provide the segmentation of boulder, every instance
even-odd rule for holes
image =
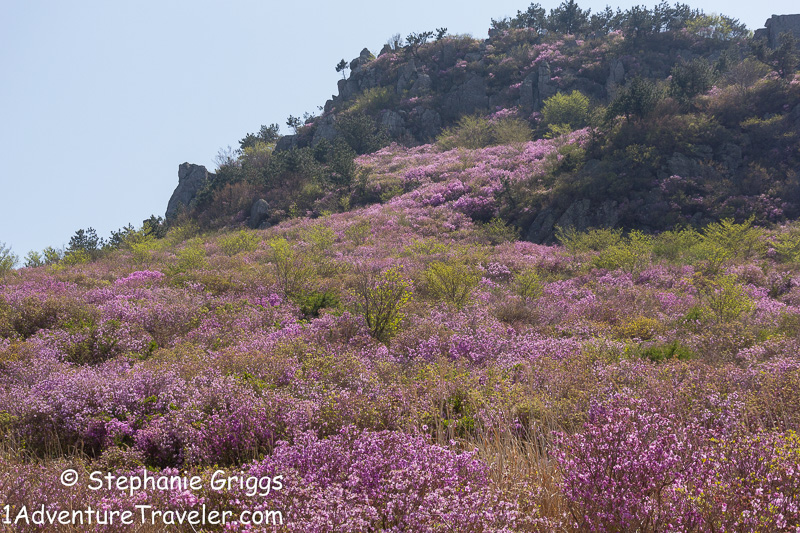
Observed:
[[[269,203],[264,199],[258,199],[253,204],[250,211],[250,215],[248,221],[248,226],[254,229],[262,227],[268,217],[269,217],[270,209]]]
[[[173,219],[181,210],[192,208],[196,202],[195,201],[198,192],[204,188],[207,183],[215,178],[215,174],[208,172],[204,166],[192,164],[185,162],[179,166],[178,176],[179,182],[170,199],[167,206],[166,215],[167,220]]]

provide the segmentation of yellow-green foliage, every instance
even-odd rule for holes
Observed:
[[[702,230],[702,242],[719,249],[719,253],[725,254],[729,257],[745,259],[763,253],[765,246],[761,239],[763,233],[762,229],[752,227],[753,217],[740,224],[736,224],[732,219],[725,219],[718,223],[711,223]]]
[[[435,298],[443,300],[460,308],[467,302],[472,291],[480,279],[478,272],[471,266],[461,262],[451,261],[446,262],[436,261],[428,266],[425,271],[425,279],[428,290]]]
[[[306,284],[311,275],[311,271],[310,267],[306,265],[302,257],[298,255],[285,238],[275,238],[267,243],[271,251],[269,261],[274,265],[277,281],[284,293],[288,295],[299,294]]]
[[[482,148],[491,144],[492,136],[491,125],[486,118],[473,115],[469,115],[461,118],[456,126],[445,130],[437,137],[437,143],[443,150],[449,150],[458,147],[470,149],[475,149]]]
[[[663,330],[662,324],[654,318],[640,316],[624,321],[618,328],[619,334],[622,338],[648,340],[652,338]]]
[[[190,243],[177,253],[177,260],[175,264],[171,266],[172,273],[185,272],[193,270],[199,270],[207,267],[206,256],[205,251],[200,243]]]
[[[685,255],[695,246],[701,242],[701,236],[697,231],[692,228],[678,229],[664,232],[654,237],[653,242],[653,253],[655,257],[663,258],[669,261],[676,261]]]
[[[790,231],[781,234],[776,237],[772,244],[777,254],[778,259],[784,262],[800,262],[800,228],[794,226]]]
[[[223,236],[218,239],[217,243],[221,250],[227,255],[231,256],[245,252],[252,252],[256,250],[261,240],[257,234],[245,230],[241,230],[237,232]]]
[[[357,113],[368,113],[382,110],[390,107],[393,102],[394,96],[394,92],[388,87],[376,87],[367,90],[357,96],[353,104],[348,110]]]
[[[437,138],[437,145],[444,150],[448,150],[456,148],[477,149],[492,145],[522,143],[529,141],[532,137],[532,132],[527,122],[513,117],[508,117],[492,120],[475,115],[461,117],[456,126],[444,130]]]
[[[489,222],[481,226],[482,233],[485,235],[490,244],[497,245],[506,242],[512,242],[518,240],[520,237],[520,233],[518,229],[510,225],[500,218],[495,217]]]
[[[539,298],[542,294],[543,290],[541,279],[536,271],[532,269],[526,269],[516,275],[512,286],[515,293],[524,298],[531,299]]]
[[[719,276],[713,280],[698,274],[693,281],[699,293],[704,310],[708,311],[713,318],[720,322],[729,322],[737,319],[743,315],[752,312],[755,307],[753,302],[746,293],[742,286],[738,283],[734,275]]]
[[[546,99],[542,109],[542,120],[544,125],[556,127],[561,126],[566,126],[571,130],[581,128],[587,125],[590,116],[589,101],[587,97],[575,89],[569,94],[565,94],[560,92]]]
[[[593,259],[592,264],[599,268],[612,269],[621,269],[630,272],[639,271],[649,264],[652,251],[652,238],[635,229],[626,237],[618,243],[607,248],[601,251],[599,255]]]
[[[385,341],[396,333],[405,315],[402,311],[412,298],[411,283],[402,273],[400,267],[392,267],[379,274],[371,271],[363,271],[358,273],[355,283],[354,294],[356,298],[357,311],[362,315],[372,335],[378,340]]]
[[[612,229],[606,228],[590,229],[585,232],[579,232],[573,227],[564,228],[556,226],[556,239],[571,252],[600,251],[619,244],[623,239],[621,229]]]
[[[371,234],[371,225],[368,219],[362,219],[344,229],[344,234],[346,238],[353,242],[353,245],[360,246],[366,243]]]

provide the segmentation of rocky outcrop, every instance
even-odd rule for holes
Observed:
[[[173,219],[181,210],[193,208],[197,194],[209,181],[215,179],[215,174],[208,172],[204,166],[200,165],[196,165],[185,162],[179,166],[178,177],[179,182],[170,199],[167,206],[166,215],[167,220]]]
[[[454,119],[464,115],[473,113],[478,110],[482,110],[488,108],[489,100],[487,93],[487,82],[483,77],[476,75],[472,75],[462,84],[455,86],[451,91],[444,95],[442,102],[442,114],[450,119]]]
[[[253,204],[250,211],[250,215],[248,219],[248,227],[255,229],[264,229],[269,226],[266,221],[270,213],[270,204],[264,199],[258,199]]]
[[[524,108],[536,111],[541,110],[544,100],[552,96],[557,92],[557,88],[553,83],[549,64],[545,62],[532,72],[525,77],[520,88],[520,94],[519,105]]]
[[[530,227],[527,236],[527,240],[538,243],[552,243],[555,239],[556,228],[560,227],[565,229],[572,227],[579,231],[584,231],[590,228],[612,228],[616,226],[619,220],[619,212],[615,201],[606,201],[598,205],[593,205],[590,199],[582,199],[574,202],[565,210],[560,213],[553,208],[547,208],[539,212]]]
[[[766,39],[769,47],[774,48],[778,47],[781,33],[791,33],[800,41],[800,14],[792,14],[790,15],[774,15],[764,23],[766,27],[755,31],[755,38],[761,38]]]

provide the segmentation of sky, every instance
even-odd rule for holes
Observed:
[[[323,1],[191,0],[140,0],[136,2],[82,1],[0,0],[0,239],[18,255],[49,246],[64,247],[77,229],[92,227],[103,237],[131,222],[136,228],[152,214],[162,215],[177,183],[178,166],[185,161],[213,168],[216,154],[264,124],[278,123],[287,135],[286,117],[317,111],[336,91],[336,64],[343,58],[350,62],[366,46],[376,55],[391,36],[446,27],[449,33],[485,38],[492,18],[498,19],[526,9],[530,1],[407,0],[390,3],[354,0]],[[760,28],[771,15],[800,12],[795,0],[760,2],[722,0],[684,1],[693,7],[738,18],[751,29]],[[635,4],[653,5],[658,2],[617,2],[580,0],[581,7],[599,11],[607,4],[625,9]],[[557,0],[539,1],[548,10],[559,5]]]

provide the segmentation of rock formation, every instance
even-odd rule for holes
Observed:
[[[179,182],[170,199],[167,206],[166,215],[167,220],[173,219],[181,210],[193,207],[195,199],[198,193],[206,184],[210,180],[215,179],[215,174],[208,172],[204,166],[200,165],[196,165],[185,162],[179,166],[178,176]]]
[[[756,30],[754,36],[757,38],[765,38],[769,47],[773,48],[777,48],[779,44],[780,33],[792,33],[800,41],[800,14],[791,14],[789,15],[774,15],[765,22],[765,28]]]

